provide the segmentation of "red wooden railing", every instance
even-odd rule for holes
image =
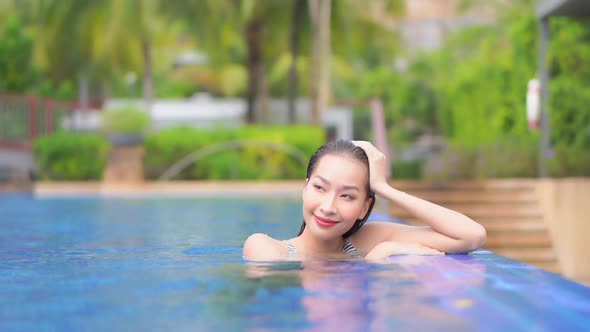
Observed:
[[[80,104],[76,102],[55,100],[50,98],[44,98],[33,96],[22,96],[16,95],[0,94],[0,148],[14,150],[22,150],[26,151],[30,149],[31,142],[38,136],[49,134],[62,129],[61,125],[66,116],[72,115],[75,111],[81,111]],[[102,101],[93,101],[88,105],[88,109],[95,110],[99,110],[102,106]],[[77,128],[69,128],[75,130]]]

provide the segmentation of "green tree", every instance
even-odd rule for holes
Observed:
[[[536,2],[531,0],[520,0],[507,3],[495,2],[500,10],[496,23],[465,28],[450,38],[440,50],[422,55],[413,65],[420,63],[422,77],[431,77],[429,83],[434,92],[440,129],[455,148],[456,156],[465,146],[494,167],[488,169],[482,168],[484,174],[498,176],[522,176],[526,170],[536,166],[538,154],[538,134],[528,128],[525,114],[525,99],[528,81],[537,75],[538,61],[538,20],[535,14]],[[549,108],[551,123],[551,139],[555,155],[550,162],[551,175],[557,176],[590,175],[590,159],[585,157],[590,146],[590,111],[582,105],[590,101],[590,65],[586,60],[590,55],[590,21],[586,19],[558,18],[551,18],[551,41],[549,58],[551,77],[548,88],[550,93]],[[406,84],[416,78],[410,75],[403,75],[398,79]],[[533,176],[535,172],[529,172],[526,176]]]
[[[552,141],[556,144],[586,150],[590,149],[590,110],[586,106],[590,101],[590,65],[586,59],[590,59],[590,19],[554,18],[551,21],[551,40],[550,49],[551,79],[549,88],[550,94],[550,104],[552,136]]]
[[[510,4],[496,24],[490,25],[469,27],[450,39],[440,51],[429,55],[434,74],[434,86],[437,93],[437,101],[440,108],[441,128],[445,135],[455,141],[471,146],[494,142],[506,135],[526,136],[530,135],[525,118],[524,104],[527,81],[535,76],[536,69],[537,29],[537,20],[530,1],[518,1]]]
[[[90,79],[100,80],[101,76],[108,75],[105,64],[106,58],[101,58],[95,44],[101,41],[96,34],[100,27],[100,2],[69,1],[46,1],[41,3],[37,13],[38,20],[36,45],[39,63],[44,71],[51,80],[59,82],[77,78],[80,100],[83,105],[87,105],[89,93],[88,89]]]
[[[33,39],[31,35],[24,33],[22,25],[18,17],[14,16],[7,20],[3,30],[0,34],[0,91],[5,91],[17,93],[27,93],[33,90],[37,81],[39,75],[38,71],[33,64]]]
[[[264,123],[268,121],[268,107],[269,85],[267,71],[270,63],[280,58],[287,48],[287,27],[285,23],[290,17],[291,1],[272,0],[268,1],[242,0],[196,0],[185,3],[170,3],[168,8],[174,14],[187,20],[192,27],[197,38],[199,46],[208,54],[210,60],[209,64],[213,67],[222,68],[228,63],[235,64],[244,64],[247,69],[248,79],[246,95],[247,103],[246,122],[251,123],[259,121]]]
[[[50,74],[58,80],[79,76],[82,83],[80,90],[84,90],[84,82],[89,78],[102,82],[114,74],[132,70],[143,72],[144,98],[149,109],[153,99],[153,43],[164,30],[165,21],[160,10],[161,2],[156,0],[136,1],[44,1],[44,7],[41,11],[40,22],[43,33],[40,46],[45,55],[43,63]]]
[[[331,44],[330,40],[331,0],[309,0],[310,13],[312,29],[312,49],[310,73],[311,73],[310,99],[311,103],[311,125],[320,125],[321,115],[327,105],[331,90]]]
[[[306,16],[306,0],[294,0],[292,12],[292,18],[289,39],[289,45],[290,61],[288,77],[287,97],[288,99],[288,120],[290,124],[296,123],[296,113],[295,102],[298,95],[299,87],[299,77],[296,64],[298,59],[300,47],[300,41],[303,28],[303,24]]]

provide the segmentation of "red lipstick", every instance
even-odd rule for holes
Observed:
[[[316,223],[322,227],[330,227],[335,226],[338,222],[316,216],[317,215],[313,215],[314,219],[315,219]]]

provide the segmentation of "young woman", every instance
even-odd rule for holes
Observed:
[[[434,255],[448,253],[466,253],[481,247],[486,240],[486,231],[482,226],[463,214],[443,207],[392,188],[388,183],[386,177],[387,159],[370,142],[338,140],[326,144],[319,148],[309,161],[306,182],[302,192],[303,206],[303,222],[298,236],[288,240],[281,241],[260,233],[251,235],[244,244],[243,255],[245,259],[257,261],[300,259],[315,257],[340,259],[347,258],[364,258],[370,260],[382,259],[392,255],[403,254]],[[411,226],[387,222],[376,221],[365,224],[375,202],[375,194],[405,209],[429,226]]]

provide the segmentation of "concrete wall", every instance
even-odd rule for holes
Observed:
[[[5,168],[28,169],[34,169],[34,163],[31,154],[27,151],[0,150],[0,168]]]
[[[558,258],[563,275],[573,279],[585,282],[590,282],[590,178],[568,178],[566,179],[555,179],[539,180],[538,189],[544,211],[544,219],[549,229]]]

